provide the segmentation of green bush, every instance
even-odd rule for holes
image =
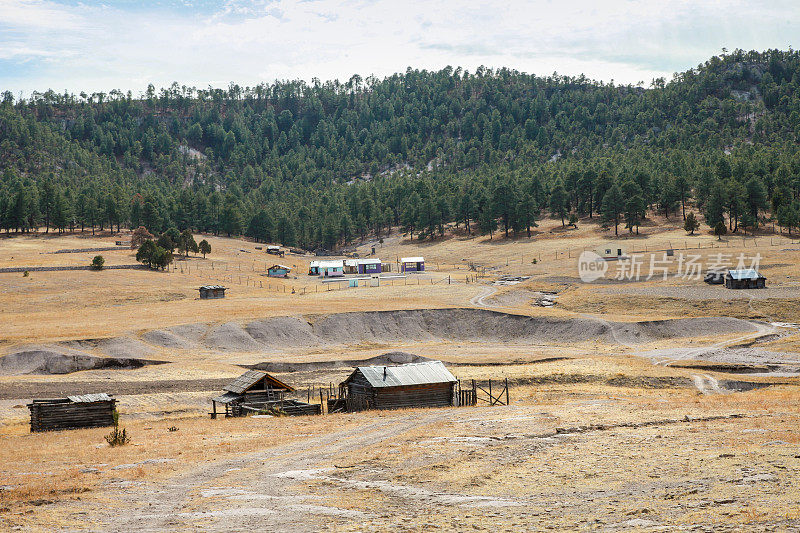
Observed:
[[[96,270],[100,270],[103,268],[104,264],[104,259],[102,255],[98,255],[93,258],[91,265],[92,268]]]

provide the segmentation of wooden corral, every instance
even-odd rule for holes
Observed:
[[[339,386],[345,398],[348,411],[358,411],[368,409],[391,409],[411,407],[441,407],[457,405],[456,388],[458,381],[445,367],[440,360],[394,366],[373,366],[359,367]]]
[[[321,405],[304,403],[297,400],[286,398],[286,394],[295,392],[295,388],[262,371],[250,370],[236,379],[224,388],[225,393],[212,399],[212,418],[217,418],[217,404],[224,405],[224,413],[226,417],[244,416],[265,411],[276,410],[288,415],[321,414]]]
[[[116,400],[108,394],[101,393],[76,396],[70,396],[66,398],[33,400],[31,404],[26,405],[30,409],[31,423],[31,432],[38,432],[55,430],[85,428],[112,426],[115,424],[115,408]]]

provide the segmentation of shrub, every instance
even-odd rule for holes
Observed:
[[[103,268],[104,264],[104,259],[102,255],[98,255],[93,258],[91,265],[92,268],[96,270],[100,270]]]
[[[118,425],[115,425],[111,433],[104,437],[108,444],[112,447],[122,446],[126,444],[130,441],[130,437],[127,434],[125,428],[120,429]]]
[[[23,277],[29,277],[30,275],[29,270],[28,272],[27,270],[23,272]]]

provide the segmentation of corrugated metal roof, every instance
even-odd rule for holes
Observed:
[[[441,361],[429,361],[431,362],[413,363],[395,366],[372,366],[358,367],[357,369],[369,382],[372,386],[377,388],[428,384],[435,383],[450,383],[458,381],[446,368]]]
[[[376,258],[371,258],[373,259],[362,259],[358,260],[358,264],[362,265],[375,264],[381,264],[382,262],[381,260]]]
[[[330,260],[326,261],[319,261],[319,268],[323,269],[326,268],[343,268],[344,264],[343,260]]]
[[[320,262],[315,260],[311,260],[309,264],[310,267],[318,267]]]
[[[276,264],[272,266],[267,270],[279,269],[283,269],[289,271],[293,270],[289,267],[284,265]]]
[[[68,396],[69,400],[74,403],[90,403],[104,401],[110,401],[114,399],[106,393],[98,393],[96,394],[90,394],[82,395]]]
[[[294,388],[282,382],[273,376],[261,371],[254,370],[250,370],[241,375],[228,385],[222,389],[226,391],[238,394],[244,393],[264,378],[275,388],[282,388],[293,392]]]
[[[758,272],[754,269],[742,269],[740,270],[728,270],[728,274],[732,279],[737,280],[743,280],[748,279],[752,280],[761,277]]]
[[[346,259],[343,263],[347,266],[356,266],[359,264],[359,260],[357,259]]]
[[[202,286],[197,290],[213,290],[220,289],[224,290],[227,289],[226,287],[217,285],[205,285],[207,286]]]
[[[401,258],[401,263],[417,263],[424,262],[424,258],[422,257],[404,257],[406,258]]]

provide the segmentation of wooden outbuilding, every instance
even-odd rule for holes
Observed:
[[[358,259],[345,259],[344,262],[344,274],[358,274],[358,266],[359,262]]]
[[[280,247],[281,246],[273,245],[268,245],[266,251],[269,254],[276,255],[282,257],[284,257],[285,253]]]
[[[414,407],[442,407],[456,405],[456,392],[458,380],[449,372],[441,361],[430,361],[393,366],[368,366],[358,367],[340,386],[340,391],[346,399],[347,411],[357,411],[369,409],[390,409]]]
[[[725,276],[725,287],[731,289],[758,289],[765,288],[765,284],[766,278],[758,273],[755,269],[742,269],[740,270],[729,270]]]
[[[321,405],[309,404],[292,399],[287,399],[286,394],[295,392],[295,388],[281,381],[275,377],[263,371],[251,370],[241,375],[228,385],[223,388],[225,392],[221,395],[212,399],[212,418],[217,418],[217,404],[224,405],[224,412],[226,417],[237,416],[244,416],[248,414],[268,410],[272,408],[278,409],[289,415],[306,414],[321,414]]]
[[[406,257],[400,259],[401,267],[401,272],[420,272],[425,271],[425,261],[423,257]]]
[[[225,292],[227,288],[222,286],[216,285],[208,285],[199,287],[199,293],[201,299],[210,299],[225,298]]]
[[[277,264],[268,268],[268,276],[271,277],[283,277],[283,278],[287,277],[291,271],[291,267],[283,265]]]
[[[319,261],[313,260],[314,261],[310,261],[309,266],[308,275],[312,276],[316,276],[320,274],[319,267]]]
[[[115,422],[116,399],[105,393],[93,394],[70,396],[66,398],[33,400],[31,404],[26,405],[30,411],[30,418],[31,432],[38,432],[56,430],[113,426]]]

